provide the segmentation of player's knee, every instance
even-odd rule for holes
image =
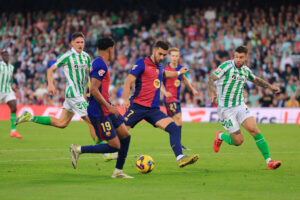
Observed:
[[[63,129],[67,127],[68,123],[63,122],[61,123],[60,123],[56,126],[59,128]]]
[[[11,108],[10,106],[11,113],[16,113],[17,109],[16,106],[12,106]]]
[[[234,141],[236,146],[238,146],[242,145],[242,144],[244,140],[243,138],[241,138],[237,139],[236,141]]]

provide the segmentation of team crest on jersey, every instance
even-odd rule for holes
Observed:
[[[138,65],[133,65],[132,68],[132,70],[135,70]]]
[[[159,79],[155,79],[153,83],[154,87],[156,88],[160,88],[160,80]]]
[[[180,80],[177,79],[174,83],[175,87],[179,87],[180,85]]]
[[[111,136],[111,132],[106,132],[106,136],[109,137]]]
[[[159,69],[156,69],[156,73],[159,74]]]
[[[105,70],[102,70],[102,69],[98,71],[98,75],[101,76],[103,76],[105,74]]]
[[[128,121],[128,117],[124,117],[124,120],[127,121]]]

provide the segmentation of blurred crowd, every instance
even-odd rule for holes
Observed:
[[[169,41],[172,46],[181,49],[181,64],[191,69],[187,76],[191,83],[199,92],[199,96],[193,96],[183,84],[181,90],[182,106],[189,107],[217,106],[210,103],[207,93],[207,80],[208,74],[224,61],[232,59],[234,50],[239,45],[246,45],[249,50],[248,65],[256,75],[261,77],[272,84],[278,85],[281,89],[281,93],[274,95],[271,90],[255,87],[250,81],[246,87],[244,93],[247,104],[252,107],[299,107],[300,97],[300,5],[261,8],[239,9],[239,4],[230,2],[218,7],[198,8],[186,8],[181,12],[160,16],[149,25],[145,25],[144,21],[146,13],[141,10],[112,12],[104,11],[100,13],[83,10],[73,10],[66,12],[55,11],[19,13],[3,13],[0,17],[0,49],[7,49],[11,56],[11,63],[15,66],[14,81],[13,87],[16,91],[18,104],[51,105],[62,105],[64,98],[65,79],[62,69],[57,70],[54,75],[55,86],[58,90],[58,94],[54,96],[47,95],[47,85],[46,74],[47,70],[55,61],[60,54],[68,50],[72,33],[79,30],[86,35],[86,44],[85,51],[89,53],[92,59],[97,56],[96,47],[96,40],[105,36],[111,36],[116,40],[115,53],[115,60],[110,64],[111,76],[110,90],[112,103],[119,104],[122,91],[122,86],[132,65],[140,58],[151,55],[151,48],[154,42],[161,39]],[[164,63],[168,62],[168,58]]]

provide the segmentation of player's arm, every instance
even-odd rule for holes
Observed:
[[[186,76],[185,75],[184,73],[182,77],[184,83],[187,87],[193,94],[195,96],[199,95],[198,94],[198,91],[194,88],[188,80]]]
[[[165,70],[163,74],[165,79],[172,78],[176,77],[187,72],[188,70],[189,72],[189,69],[185,67],[183,67],[179,70],[181,71],[171,71]]]
[[[280,92],[280,88],[276,86],[274,86],[262,79],[258,77],[255,77],[254,80],[249,80],[252,81],[255,85],[265,88],[269,88],[275,92],[275,93],[279,93]]]
[[[161,90],[162,94],[166,97],[172,97],[172,94],[166,90],[165,86],[164,85],[163,83],[161,86]]]
[[[125,81],[123,88],[123,92],[122,97],[124,101],[124,103],[122,105],[125,111],[127,111],[130,105],[129,97],[130,95],[130,90],[131,86],[136,80],[136,76],[135,76],[131,74],[129,74]]]
[[[104,106],[112,113],[118,117],[120,113],[119,112],[117,108],[117,107],[112,106],[106,101],[102,95],[99,90],[99,86],[100,87],[102,82],[96,78],[91,78],[91,81],[90,92],[92,95],[97,101],[98,102]]]
[[[215,102],[216,98],[217,98],[216,89],[214,82],[220,78],[212,72],[209,76],[208,78],[207,85],[208,94],[210,98],[210,102]]]
[[[53,73],[57,68],[57,67],[54,63],[47,71],[48,88],[48,93],[51,94],[55,95],[56,94],[56,90],[53,84]]]

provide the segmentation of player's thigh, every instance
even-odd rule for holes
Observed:
[[[258,135],[256,134],[260,133],[260,130],[258,129],[256,121],[254,117],[252,116],[247,118],[242,122],[241,126],[242,125],[252,136]]]
[[[165,129],[169,124],[173,122],[173,120],[172,118],[168,116],[164,113],[158,108],[153,108],[155,109],[151,109],[147,114],[145,118],[145,120],[151,124],[155,127],[159,127],[160,129],[165,130]]]
[[[182,126],[182,116],[181,112],[176,114],[172,117],[174,121],[178,126]]]
[[[125,124],[129,131],[129,128],[132,128],[143,119],[147,112],[147,110],[141,106],[135,104],[131,104],[127,112],[124,114],[124,118]]]
[[[117,137],[116,131],[111,120],[107,117],[101,116],[103,117],[90,117],[90,120],[94,128],[96,135],[100,142],[105,140],[107,141],[111,140],[116,137]]]
[[[74,115],[75,114],[66,109],[63,109],[61,114],[59,118],[60,119],[57,119],[58,122],[63,124],[68,125],[72,119]],[[52,122],[52,119],[51,120]]]

